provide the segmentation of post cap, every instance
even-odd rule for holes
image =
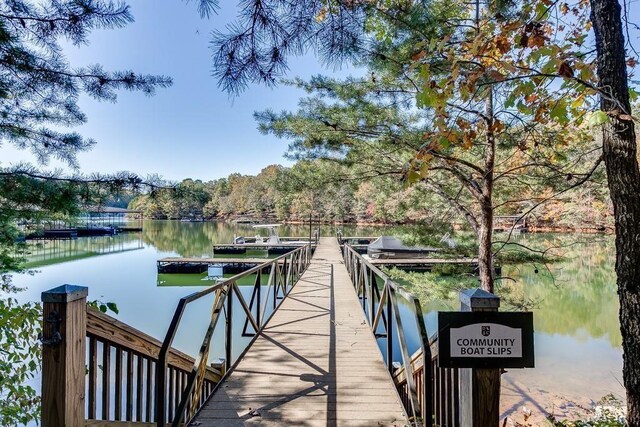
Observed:
[[[56,303],[62,303],[71,302],[82,298],[86,298],[88,294],[88,287],[66,284],[41,293],[41,302]]]
[[[471,308],[498,308],[500,305],[500,297],[496,296],[496,295],[479,288],[471,289],[460,291],[459,299],[462,304]]]

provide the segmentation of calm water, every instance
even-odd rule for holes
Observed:
[[[614,251],[612,238],[587,235],[523,235],[517,237],[519,243],[541,248],[553,246],[566,256],[566,261],[550,265],[531,265],[503,268],[503,275],[509,277],[502,285],[510,289],[509,300],[533,306],[535,323],[536,369],[512,370],[503,377],[503,405],[505,414],[524,405],[559,414],[568,408],[562,402],[569,400],[585,406],[611,392],[622,397],[621,374],[622,363],[621,343],[617,313],[618,307],[613,268]],[[105,237],[50,242],[33,247],[30,260],[39,273],[32,275],[18,275],[14,277],[15,284],[28,289],[19,296],[24,300],[39,300],[41,292],[65,283],[89,286],[89,299],[116,302],[120,311],[117,318],[159,339],[163,338],[179,298],[203,288],[196,280],[194,286],[157,286],[156,259],[169,256],[199,257],[211,255],[213,243],[231,243],[234,234],[254,235],[256,231],[244,226],[232,226],[222,223],[194,223],[147,221],[142,233]],[[174,345],[194,356],[205,332],[205,323],[196,319],[208,318],[213,296],[189,305]],[[435,309],[457,308],[457,301],[441,301],[425,305],[432,311],[426,315],[428,327],[434,331]],[[211,359],[223,357],[222,330],[215,333]],[[381,229],[344,227],[345,234],[382,235]],[[281,227],[280,235],[308,236],[308,227]],[[244,340],[238,339],[234,344],[234,355],[240,353]],[[323,235],[333,235],[334,227],[323,227]],[[238,335],[244,319],[233,317],[236,322]],[[415,339],[409,339],[412,350],[418,345]],[[404,314],[409,320],[411,312],[404,309]],[[240,310],[234,310],[235,316],[241,316]]]

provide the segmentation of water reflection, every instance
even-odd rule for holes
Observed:
[[[76,239],[54,240],[33,240],[27,241],[24,253],[26,257],[26,268],[36,268],[54,264],[63,263],[96,256],[111,254],[142,249],[143,245],[142,236],[138,231],[134,233],[124,233],[115,235],[92,237],[85,237]]]
[[[622,360],[614,266],[614,246],[612,238],[592,235],[574,235],[570,236],[527,234],[517,236],[517,242],[541,249],[552,246],[565,255],[564,261],[546,267],[542,265],[504,266],[503,275],[511,277],[501,285],[510,290],[510,299],[535,302],[534,315],[536,338],[536,368],[532,370],[511,370],[502,380],[513,391],[503,393],[505,403],[517,408],[524,402],[532,402],[551,411],[559,396],[587,405],[609,392],[622,393],[620,382]],[[89,286],[89,298],[116,302],[121,310],[118,319],[158,338],[164,337],[179,298],[204,287],[207,283],[194,283],[188,288],[177,286],[158,286],[156,261],[161,258],[172,256],[192,257],[211,256],[213,243],[231,243],[234,234],[251,235],[258,234],[250,226],[221,223],[188,223],[169,221],[145,221],[143,232],[107,237],[84,238],[32,247],[31,265],[40,269],[40,274],[15,276],[15,285],[28,288],[18,296],[22,300],[39,301],[41,292],[64,283],[71,283]],[[206,327],[202,321],[210,316],[211,301],[199,301],[188,308],[175,341],[175,346],[188,353],[196,355]],[[436,330],[435,315],[437,310],[458,308],[458,300],[423,302],[429,333]],[[409,307],[400,310],[411,351],[417,348],[415,321]],[[397,229],[341,227],[345,235],[370,235],[393,234]],[[223,356],[224,334],[217,328],[210,357],[214,358]],[[308,236],[308,225],[281,227],[281,236]],[[322,226],[321,233],[325,236],[335,235],[335,226]],[[239,335],[244,319],[236,319],[234,330],[234,335]],[[233,354],[238,354],[247,340],[239,338]],[[251,286],[240,286],[241,292],[250,298]],[[241,316],[241,310],[234,310],[234,316]]]
[[[581,342],[591,339],[598,338],[606,339],[614,348],[621,348],[621,336],[619,328],[618,315],[619,306],[615,278],[615,245],[612,237],[592,235],[559,236],[555,235],[522,235],[517,242],[539,248],[554,247],[565,257],[562,262],[546,265],[506,266],[502,273],[515,279],[514,283],[510,281],[505,284],[512,292],[514,297],[535,302],[534,313],[535,330],[540,332],[570,336]]]

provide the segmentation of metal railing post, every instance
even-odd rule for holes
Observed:
[[[225,344],[225,370],[229,371],[232,365],[233,365],[231,360],[232,352],[232,319],[233,295],[230,288],[231,284],[227,289],[226,302],[226,315]]]
[[[433,376],[431,348],[421,306],[418,299],[388,277],[385,273],[362,257],[351,247],[345,243],[343,250],[344,263],[347,269],[358,296],[363,298],[362,304],[364,312],[369,311],[370,326],[376,338],[386,337],[386,356],[387,368],[393,376],[395,372],[394,361],[394,319],[404,370],[406,400],[406,410],[411,416],[414,423],[420,422],[427,426],[431,426],[433,421]],[[408,344],[397,300],[399,296],[414,306],[416,326],[419,332],[419,341],[423,359],[423,378],[419,379],[409,354]],[[377,330],[381,318],[384,322],[385,334],[378,334]],[[378,289],[377,277],[384,279],[384,285],[382,291]],[[396,384],[397,387],[405,387],[401,384]],[[376,297],[379,301],[376,309]],[[368,305],[365,299],[369,299]]]
[[[262,275],[262,270],[260,270],[257,274],[258,278],[257,293],[256,298],[257,296],[256,324],[260,327],[262,327],[260,314],[261,312],[261,297]],[[254,332],[258,333],[258,330]]]
[[[392,306],[391,297],[389,289],[390,285],[389,285],[388,281],[385,282],[387,321],[386,333],[387,337],[387,359],[388,369],[390,373],[393,373],[393,332],[392,334],[393,327]]]
[[[158,361],[156,367],[156,375],[155,392],[156,402],[155,407],[156,411],[156,422],[159,427],[164,427],[166,422],[167,410],[167,398],[166,394],[167,384],[166,376],[168,367],[168,353],[173,341],[178,325],[183,314],[186,303],[185,298],[181,298],[179,302],[160,350],[158,356]]]

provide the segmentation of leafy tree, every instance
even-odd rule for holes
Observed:
[[[36,303],[19,303],[13,295],[21,290],[12,285],[10,276],[4,273],[0,279],[0,425],[23,425],[36,420],[39,414],[39,398],[35,390],[25,384],[34,377],[40,362],[40,345],[34,338],[33,334],[40,330],[40,306]]]
[[[640,298],[640,274],[636,271],[640,262],[640,172],[638,167],[635,130],[630,104],[630,93],[626,66],[635,66],[636,60],[626,56],[621,6],[617,0],[582,0],[575,2],[553,2],[538,0],[520,3],[515,9],[497,10],[501,2],[489,3],[484,13],[476,6],[474,37],[448,38],[424,40],[413,52],[412,62],[399,64],[400,69],[422,68],[424,76],[416,83],[421,92],[417,100],[439,112],[437,127],[441,134],[450,130],[449,101],[454,94],[463,101],[484,102],[484,109],[473,109],[483,127],[480,137],[487,146],[485,172],[493,173],[491,154],[495,133],[504,122],[495,120],[494,93],[505,83],[516,81],[516,87],[506,97],[504,107],[517,109],[516,118],[533,116],[534,121],[562,126],[571,120],[577,125],[585,121],[602,127],[602,157],[606,167],[616,226],[616,269],[621,306],[621,323],[625,361],[624,375],[628,408],[627,422],[631,425],[640,425],[640,342],[637,338],[640,327],[640,313],[635,308]],[[387,22],[386,17],[404,23],[402,11],[413,4],[405,2],[304,1],[294,3],[284,0],[245,2],[240,22],[225,34],[218,34],[215,39],[217,49],[214,61],[222,86],[235,93],[252,81],[272,83],[276,76],[285,72],[287,55],[298,54],[313,46],[328,60],[340,60],[349,55],[366,51],[368,38],[364,36],[367,18],[373,16],[375,22]],[[431,66],[425,69],[425,62],[440,58],[449,75],[442,79],[433,79]],[[481,195],[486,202],[491,191],[491,180],[483,179]],[[590,100],[596,95],[600,100],[599,110],[587,115]],[[587,42],[591,27],[595,35],[595,47]],[[467,129],[461,127],[457,134],[463,141]]]
[[[616,239],[616,269],[620,309],[620,317],[623,342],[624,367],[623,372],[625,387],[627,391],[627,423],[632,426],[640,424],[640,341],[637,334],[640,329],[640,313],[637,309],[640,298],[640,212],[640,173],[638,165],[635,124],[631,115],[630,92],[628,84],[627,65],[635,65],[635,60],[626,58],[623,28],[620,4],[614,0],[591,0],[590,21],[593,25],[597,52],[597,68],[600,108],[608,117],[602,128],[603,151],[611,197],[614,208]]]
[[[464,218],[477,235],[482,269],[481,283],[488,290],[493,290],[492,245],[493,213],[495,209],[529,212],[557,194],[565,192],[592,175],[579,166],[590,158],[597,147],[590,138],[578,129],[567,126],[565,132],[583,136],[569,147],[562,146],[560,131],[520,123],[503,125],[501,131],[495,131],[489,142],[474,143],[470,135],[481,136],[486,121],[476,116],[481,113],[467,106],[471,113],[461,112],[454,100],[449,101],[456,113],[446,113],[456,119],[441,122],[442,131],[431,109],[418,109],[414,101],[417,93],[405,76],[397,76],[392,66],[378,65],[372,78],[352,78],[342,81],[318,76],[308,82],[296,81],[292,83],[304,89],[311,95],[300,101],[300,109],[295,113],[266,111],[256,115],[262,131],[292,140],[289,151],[294,158],[324,158],[350,166],[348,172],[343,169],[341,179],[366,181],[374,177],[393,177],[411,184],[421,183],[409,192],[395,185],[395,194],[378,187],[375,194],[377,210],[386,212],[385,221],[398,222],[408,221],[409,206],[448,205]],[[542,197],[534,190],[549,189],[549,194]],[[421,195],[410,204],[404,198]],[[393,61],[394,55],[390,48],[385,55]],[[495,114],[493,120],[498,123],[500,115]],[[580,179],[566,181],[569,175]],[[418,217],[430,216],[423,211]]]

